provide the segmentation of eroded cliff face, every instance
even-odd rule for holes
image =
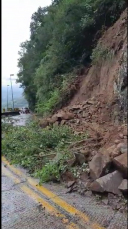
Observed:
[[[80,168],[84,163],[87,165],[86,170],[89,174],[87,179],[93,178],[95,183],[91,183],[92,186],[87,187],[84,189],[99,192],[112,192],[112,190],[105,189],[114,185],[116,187],[116,191],[119,191],[117,185],[116,181],[119,181],[119,177],[115,177],[111,180],[110,178],[117,173],[120,174],[121,168],[123,167],[125,171],[124,178],[127,170],[127,139],[128,135],[126,122],[127,112],[127,37],[127,13],[125,10],[119,19],[112,27],[105,31],[99,42],[100,45],[108,50],[108,55],[106,59],[99,59],[98,64],[93,62],[91,67],[85,70],[84,74],[80,74],[83,76],[79,89],[75,94],[69,105],[57,111],[53,116],[40,120],[39,124],[43,128],[50,126],[47,128],[52,128],[52,126],[61,126],[65,125],[69,126],[76,135],[81,135],[86,133],[87,137],[71,146],[69,151],[73,154],[72,159],[66,162],[69,166],[73,167],[77,165],[77,171],[81,175],[78,179],[78,192],[82,187],[81,185],[82,175]],[[95,175],[97,171],[101,172],[96,179]],[[102,188],[98,189],[95,187],[100,187],[105,183],[104,190]],[[65,179],[68,179],[68,173],[65,173]],[[106,174],[103,174],[105,168]],[[109,163],[110,167],[106,167]],[[126,184],[128,182],[125,178]],[[108,180],[110,181],[108,186]]]
[[[84,75],[84,78],[79,91],[75,95],[70,104],[71,105],[80,103],[84,101],[93,97],[102,97],[102,100],[108,103],[108,105],[112,107],[113,111],[112,120],[114,122],[126,122],[127,100],[127,11],[125,10],[122,14],[118,21],[111,27],[106,31],[105,31],[98,44],[107,49],[112,54],[111,57],[104,61],[100,61],[96,64],[92,64],[92,65],[87,74]]]
[[[118,102],[118,109],[117,109],[119,121],[123,122],[127,122],[127,93],[128,85],[127,68],[127,45],[124,45],[122,52],[122,57],[120,61],[120,63],[119,70],[117,74],[117,78],[114,84],[114,92],[116,96],[117,94]]]

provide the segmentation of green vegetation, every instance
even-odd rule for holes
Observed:
[[[19,72],[17,82],[20,83],[24,91],[25,98],[28,102],[31,110],[36,111],[39,115],[44,116],[49,114],[67,104],[67,103],[75,93],[77,89],[75,84],[77,77],[77,72],[92,61],[93,65],[112,58],[114,54],[112,50],[109,50],[101,45],[96,45],[102,33],[104,28],[106,29],[112,25],[119,17],[121,13],[126,7],[126,0],[53,0],[50,6],[43,8],[39,7],[37,11],[31,16],[30,31],[30,40],[21,43],[20,47],[18,63]],[[65,170],[69,169],[67,161],[73,156],[70,148],[70,144],[86,137],[86,134],[76,137],[68,127],[49,127],[42,129],[38,126],[38,123],[30,123],[25,126],[13,126],[12,124],[2,123],[2,152],[8,160],[15,164],[19,164],[28,169],[30,173],[39,178],[41,183],[51,180],[60,181],[62,175]],[[71,170],[75,176],[79,178],[79,172],[76,167]],[[80,168],[84,171],[88,171],[88,166],[85,164]]]
[[[62,173],[69,168],[68,167],[67,160],[72,158],[72,154],[69,148],[70,144],[83,138],[88,137],[85,135],[75,136],[69,128],[65,126],[61,127],[55,127],[42,129],[35,123],[32,122],[25,126],[27,127],[19,126],[13,126],[11,123],[9,124],[2,122],[2,153],[11,163],[18,164],[22,166],[35,176],[39,178],[41,183],[52,180],[60,181]]]
[[[105,47],[99,43],[96,47],[97,48],[93,49],[91,57],[92,63],[96,65],[100,64],[105,61],[111,61],[113,59],[114,55],[114,50],[111,50]]]
[[[108,28],[118,19],[121,13],[126,7],[126,0],[53,0],[50,6],[43,8],[40,7],[31,17],[30,30],[30,39],[22,43],[21,42],[18,63],[19,70],[18,77],[18,81],[24,89],[25,97],[29,103],[30,109],[35,110],[42,115],[52,112],[57,108],[63,106],[73,95],[74,91],[70,92],[68,89],[76,75],[74,69],[82,66],[86,66],[91,61],[91,57],[96,60],[94,51],[92,51],[97,44],[97,42],[102,33],[103,27]],[[102,51],[98,58],[101,56]]]

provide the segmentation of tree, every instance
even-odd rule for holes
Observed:
[[[37,11],[31,16],[30,31],[30,40],[22,43],[20,47],[21,49],[19,53],[18,65],[19,69],[18,77],[18,81],[24,89],[25,96],[29,103],[31,109],[40,108],[38,110],[43,113],[45,109],[49,106],[49,110],[51,111],[58,101],[62,101],[62,92],[64,88],[64,82],[70,81],[71,77],[68,73],[78,66],[88,64],[91,60],[92,51],[96,44],[99,37],[96,36],[97,32],[102,30],[103,25],[107,28],[113,24],[119,17],[121,13],[126,7],[126,1],[124,0],[72,0],[53,0],[50,6],[43,8],[39,7]],[[59,88],[60,94],[59,93],[57,88]]]

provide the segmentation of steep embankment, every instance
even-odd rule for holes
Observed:
[[[127,36],[127,14],[126,9],[122,14],[119,19],[112,27],[105,31],[103,35],[99,41],[97,47],[101,47],[105,50],[107,50],[107,54],[102,52],[100,49],[100,55],[99,54],[99,49],[96,47],[95,56],[95,61],[92,65],[87,73],[83,75],[83,80],[81,86],[79,90],[71,101],[69,105],[61,110],[51,118],[43,120],[42,127],[48,125],[52,123],[56,123],[56,125],[67,124],[72,127],[74,131],[79,133],[86,130],[90,135],[94,129],[101,134],[104,139],[103,146],[107,141],[109,145],[113,139],[115,139],[118,132],[118,127],[121,128],[121,123],[126,121],[127,97],[127,81],[126,79],[127,75],[126,68],[127,62],[126,58]],[[73,114],[68,119],[68,112],[72,112]]]
[[[77,185],[72,187],[71,190],[83,190],[83,192],[90,190],[102,193],[106,192],[111,193],[118,194],[120,193],[119,188],[122,192],[126,192],[127,188],[127,131],[126,124],[127,98],[127,58],[126,54],[127,40],[127,26],[126,21],[127,15],[125,10],[117,22],[103,34],[96,48],[93,53],[93,61],[88,73],[84,75],[81,87],[68,106],[60,110],[55,114],[49,118],[45,119],[41,121],[41,126],[44,127],[48,125],[69,125],[75,134],[88,133],[88,138],[78,142],[70,147],[70,149],[74,155],[74,158],[69,162],[71,166],[80,165],[79,169],[77,168],[78,171],[85,162],[87,166],[86,171],[82,173],[80,171],[79,179],[77,179]],[[66,181],[68,178],[68,173],[64,178]],[[105,50],[98,49],[97,47],[101,47]]]
[[[78,93],[76,94],[71,102],[71,104],[81,103],[81,102],[94,96],[100,95],[104,101],[105,101],[109,104],[110,103],[115,99],[116,91],[115,92],[117,82],[118,80],[120,68],[122,67],[124,54],[126,53],[127,43],[127,14],[126,9],[122,14],[119,20],[110,28],[106,31],[104,33],[102,37],[99,41],[99,44],[103,47],[107,48],[112,55],[110,59],[108,55],[108,60],[102,62],[102,59],[99,59],[99,61],[96,65],[92,65],[87,75],[85,75],[82,85]]]

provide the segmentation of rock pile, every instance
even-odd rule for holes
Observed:
[[[70,146],[70,150],[72,153],[73,157],[67,162],[70,167],[79,166],[80,169],[85,162],[87,166],[85,173],[80,170],[79,174],[79,178],[75,179],[75,178],[70,172],[70,180],[68,171],[68,181],[73,181],[72,185],[67,189],[74,190],[80,189],[88,192],[111,193],[119,195],[127,192],[127,181],[128,177],[127,175],[128,171],[127,164],[127,138],[128,136],[126,126],[120,127],[116,127],[112,122],[112,108],[113,104],[108,104],[102,100],[102,96],[101,95],[96,98],[91,99],[75,105],[69,106],[57,112],[57,113],[50,117],[42,120],[40,124],[42,128],[43,127],[57,125],[67,125],[71,127],[75,134],[79,134],[87,132],[88,138],[78,142]],[[64,176],[64,180],[66,181],[66,176]]]

